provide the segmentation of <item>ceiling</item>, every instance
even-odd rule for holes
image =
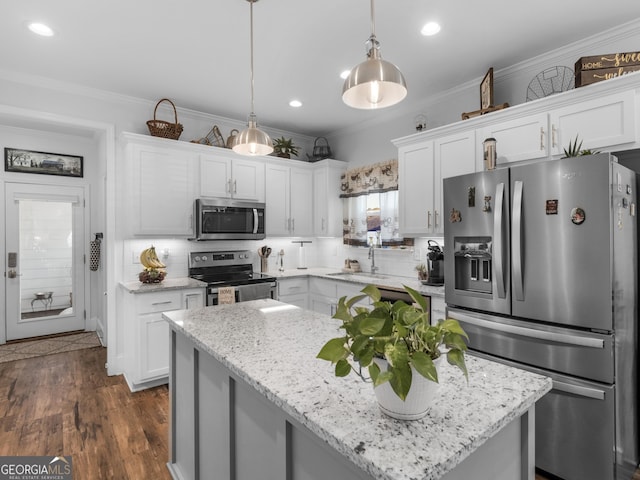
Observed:
[[[106,2],[79,0],[24,0],[3,3],[0,19],[0,68],[53,78],[68,82],[155,101],[167,96],[178,106],[242,121],[250,111],[249,52],[249,3],[245,0],[113,0]],[[542,0],[526,3],[501,0],[376,0],[376,32],[383,58],[400,66],[410,90],[406,100],[386,111],[408,110],[431,95],[479,78],[491,67],[497,70],[590,36],[640,17],[637,0],[614,0],[607,2],[586,2],[582,0]],[[325,134],[383,114],[379,111],[360,111],[345,106],[341,100],[342,81],[338,74],[365,60],[364,43],[370,35],[370,3],[366,0],[262,0],[254,4],[255,80],[255,111],[262,126],[315,136]],[[49,38],[34,36],[24,25],[33,20],[49,24],[57,34]],[[421,26],[431,19],[442,24],[442,31],[432,38],[420,35]],[[295,110],[287,103],[296,98],[304,104]]]

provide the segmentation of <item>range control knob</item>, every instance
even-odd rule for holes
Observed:
[[[205,263],[208,259],[209,258],[205,255],[202,256],[202,261],[205,261]]]
[[[198,256],[195,256],[194,258],[194,262],[198,262],[202,259]]]

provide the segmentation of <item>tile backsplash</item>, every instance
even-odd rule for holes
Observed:
[[[139,254],[144,249],[154,244],[159,258],[167,267],[167,277],[186,277],[188,273],[188,256],[189,252],[219,250],[248,250],[254,254],[252,261],[255,271],[260,271],[260,258],[257,252],[261,246],[266,245],[273,249],[267,263],[269,272],[278,272],[278,252],[284,251],[283,261],[285,270],[297,269],[298,265],[300,244],[297,238],[273,237],[258,241],[222,241],[196,242],[179,239],[129,239],[124,242],[123,255],[123,282],[136,281],[142,268],[139,261]],[[344,245],[341,238],[304,238],[312,243],[304,243],[306,262],[307,267],[326,267],[339,269],[343,267],[345,259],[358,260],[363,271],[370,271],[371,262],[368,258],[368,249],[363,247],[355,247]],[[375,251],[376,266],[380,267],[379,273],[401,276],[412,277],[416,276],[415,267],[420,262],[426,263],[427,247],[428,238],[416,238],[414,247],[403,249],[380,248]],[[443,238],[431,238],[439,243],[443,247]]]

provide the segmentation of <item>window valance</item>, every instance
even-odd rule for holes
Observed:
[[[397,159],[393,159],[375,164],[360,167],[349,170],[344,173],[341,178],[341,198],[346,198],[373,193],[382,193],[398,189],[398,163]]]

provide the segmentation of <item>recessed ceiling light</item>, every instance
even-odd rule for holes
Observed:
[[[340,76],[342,79],[346,79],[349,75],[351,71],[352,70],[344,70],[340,75]]]
[[[289,103],[290,106],[293,107],[297,108],[302,106],[302,102],[301,102],[298,100],[291,100]]]
[[[429,36],[437,34],[441,29],[440,25],[438,23],[434,22],[427,22],[429,23],[425,24],[421,30],[421,34],[425,36]]]
[[[48,26],[42,23],[34,22],[27,25],[30,31],[41,36],[52,36],[54,35],[54,31]]]

